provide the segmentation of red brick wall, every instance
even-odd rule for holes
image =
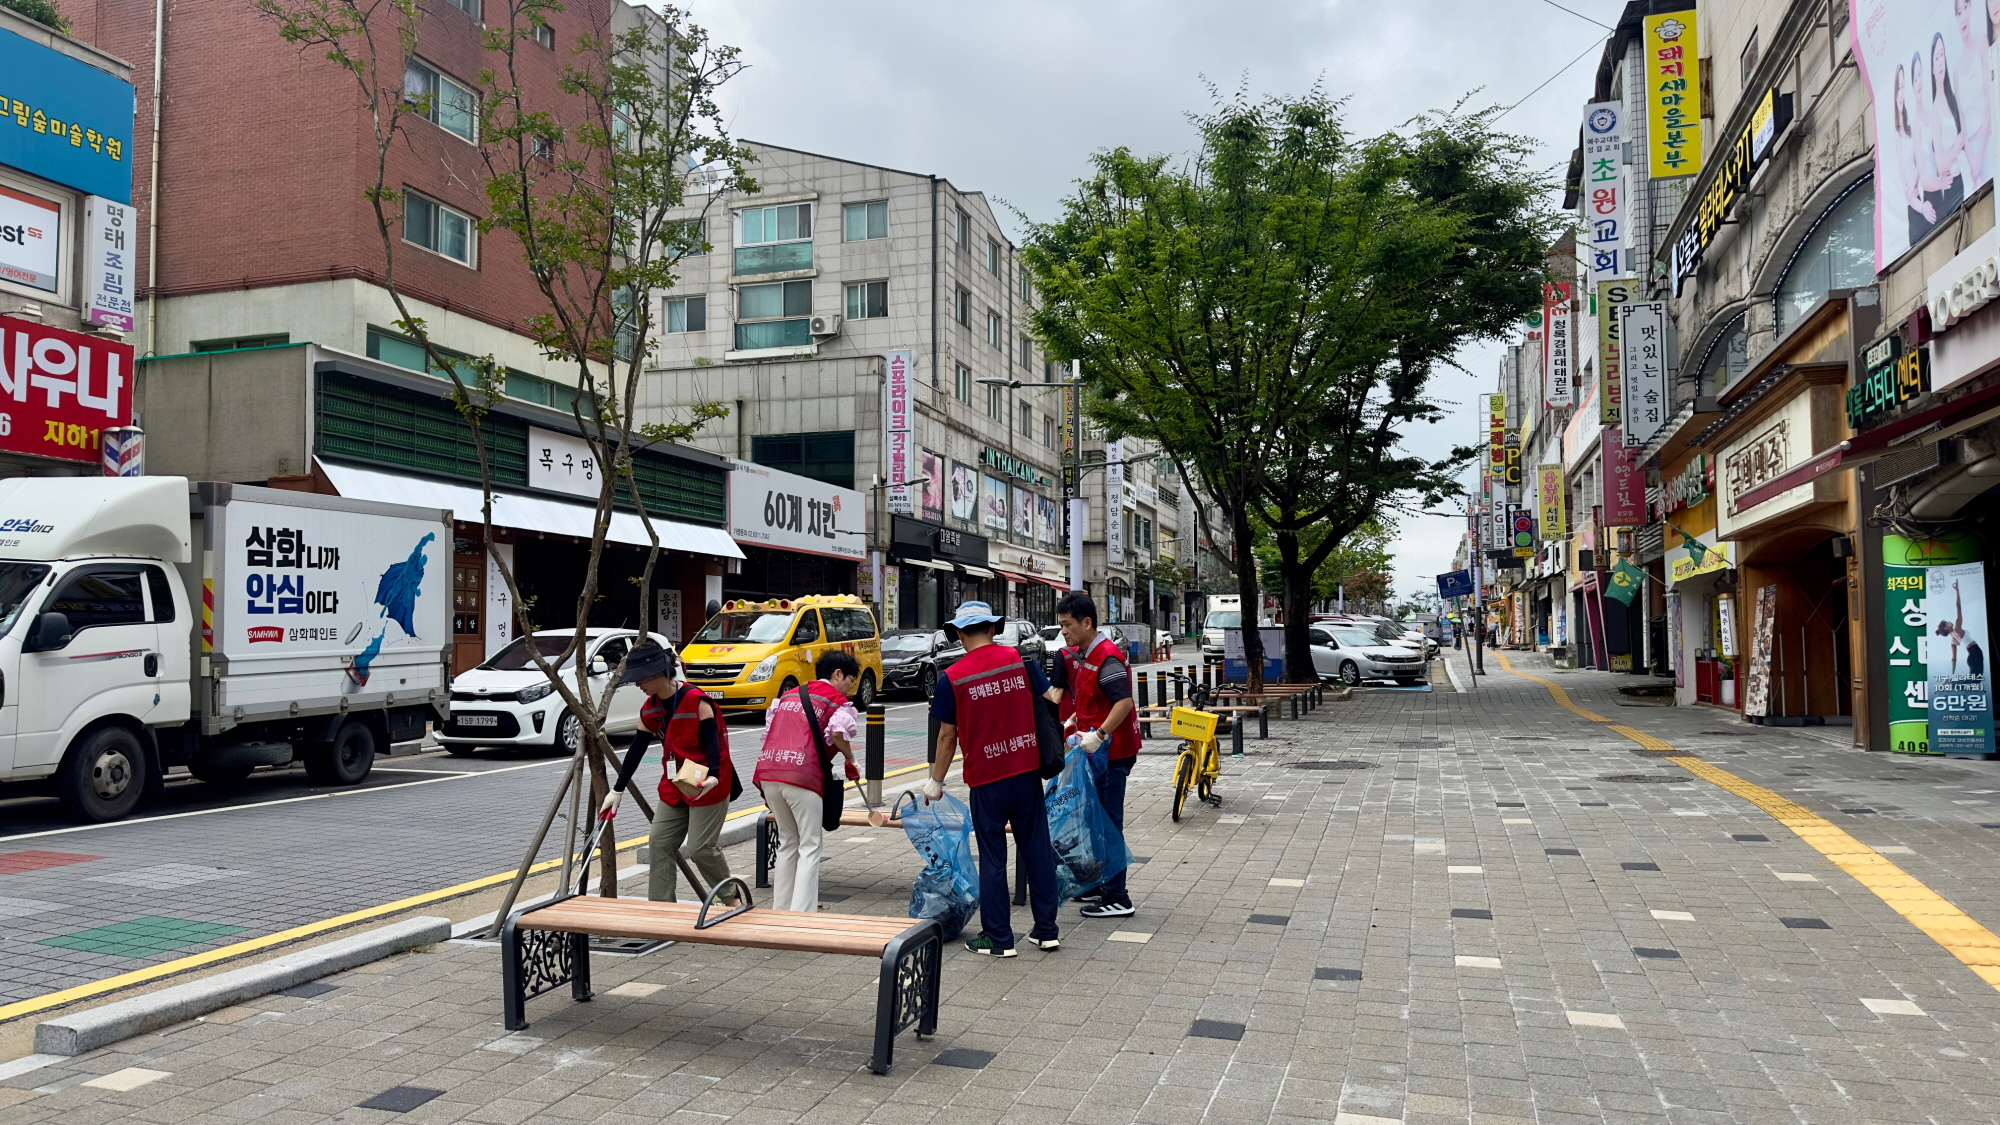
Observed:
[[[166,296],[295,283],[329,277],[381,278],[386,260],[365,189],[374,181],[375,144],[356,81],[315,50],[293,47],[245,0],[168,0],[160,178],[159,285]],[[476,271],[398,241],[396,275],[406,293],[504,327],[514,327],[545,307],[512,236],[499,232],[480,236]],[[152,118],[153,7],[126,0],[63,0],[77,38],[130,61],[137,98],[134,147],[134,195],[142,233],[148,221]],[[406,116],[388,161],[390,185],[413,187],[476,217],[486,214],[483,165],[474,146],[413,115]],[[471,86],[503,59],[479,45],[480,24],[443,0],[426,0],[416,53],[434,67]],[[609,24],[607,0],[583,0],[551,14],[556,50],[526,44],[520,50],[523,85],[541,106],[560,104],[556,81],[581,37]],[[393,34],[384,34],[383,79],[400,86],[402,70]],[[138,281],[142,296],[151,291],[142,241]],[[488,14],[502,17],[501,0],[489,0]]]

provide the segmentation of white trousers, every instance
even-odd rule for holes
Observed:
[[[812,912],[818,909],[823,837],[822,819],[823,797],[812,790],[779,782],[767,782],[763,787],[766,800],[774,815],[779,837],[779,843],[773,866],[773,895],[771,903],[773,909]]]

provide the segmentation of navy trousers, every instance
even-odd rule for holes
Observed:
[[[1096,772],[1096,791],[1100,804],[1122,834],[1127,781],[1137,758],[1108,761],[1108,750],[1100,749],[1096,762],[1100,767]],[[1103,895],[1103,901],[1108,904],[1129,905],[1130,901],[1126,885],[1126,869],[1121,869],[1095,889]]]
[[[1031,938],[1057,939],[1057,879],[1042,785],[1033,771],[970,788],[970,805],[979,852],[980,930],[1001,949],[1012,948],[1016,943],[1010,920],[1011,890],[1007,867],[1009,845],[1007,830],[1011,826],[1018,858],[1026,870],[1034,923]]]

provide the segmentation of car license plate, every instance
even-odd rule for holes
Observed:
[[[493,715],[465,715],[455,717],[455,725],[485,727],[498,727],[498,717]]]

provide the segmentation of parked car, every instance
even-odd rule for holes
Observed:
[[[829,651],[843,651],[855,657],[861,668],[853,702],[863,708],[873,703],[881,680],[880,645],[874,613],[857,596],[842,594],[725,603],[688,644],[685,659],[687,681],[704,690],[724,714],[751,712],[761,715],[777,697],[813,679],[816,660]]]
[[[995,642],[1014,648],[1025,663],[1032,662],[1040,663],[1046,675],[1050,668],[1051,653],[1040,628],[1025,620],[1009,619],[1003,621],[995,636]],[[938,671],[944,671],[966,654],[962,643],[946,640],[943,631],[935,633],[940,646],[933,659]],[[932,691],[927,689],[927,698]]]
[[[942,633],[935,630],[902,629],[889,632],[881,638],[883,675],[882,689],[886,691],[907,689],[920,690],[927,699],[932,694],[938,669],[936,658],[945,644]]]
[[[531,659],[530,646],[548,660],[561,654],[573,638],[574,630],[543,630],[516,639],[488,660],[453,679],[451,720],[438,731],[437,740],[451,754],[464,757],[483,747],[535,746],[575,753],[583,726]],[[612,692],[606,733],[623,734],[636,731],[645,694],[635,686],[615,686],[610,675],[641,634],[633,630],[588,629],[583,652],[594,698]],[[566,678],[574,674],[574,657],[560,667]],[[672,646],[662,635],[648,634],[652,640],[671,651]]]
[[[1323,679],[1332,679],[1352,687],[1370,679],[1392,679],[1407,686],[1423,682],[1427,672],[1427,658],[1422,650],[1385,642],[1377,630],[1355,623],[1330,622],[1312,625],[1308,631],[1315,672]]]

